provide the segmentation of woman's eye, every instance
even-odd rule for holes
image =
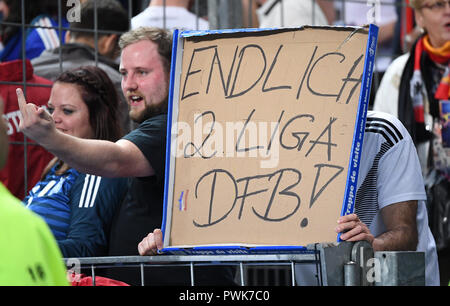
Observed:
[[[69,115],[73,113],[73,110],[68,109],[64,109],[63,112],[65,115]]]
[[[54,108],[50,107],[47,107],[48,112],[51,114],[54,112]]]

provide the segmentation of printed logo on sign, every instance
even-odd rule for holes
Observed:
[[[80,0],[68,0],[66,5],[67,7],[71,7],[68,11],[66,17],[69,23],[70,22],[81,22],[81,5]]]

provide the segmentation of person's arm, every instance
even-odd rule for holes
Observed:
[[[154,174],[153,168],[138,147],[130,141],[121,139],[114,143],[109,141],[101,140],[82,139],[62,133],[56,129],[51,115],[43,108],[26,102],[22,92],[19,88],[17,91],[19,106],[22,116],[19,127],[24,134],[40,144],[49,151],[74,168],[81,172],[86,173],[109,177],[141,177],[150,176]]]
[[[415,251],[418,243],[418,235],[416,222],[417,206],[417,201],[406,201],[387,206],[381,209],[381,215],[387,230],[386,232],[376,237],[373,243],[373,247],[375,251],[381,250],[386,251]]]
[[[338,221],[338,225],[335,232],[342,233],[340,238],[345,241],[356,241],[365,240],[369,242],[375,251],[394,251],[408,250],[412,251],[416,249],[418,237],[416,222],[417,201],[406,201],[389,205],[381,209],[380,212],[387,231],[374,238],[369,229],[364,223],[360,221],[356,214],[352,214],[340,217]]]
[[[257,8],[257,4],[256,1],[251,1],[243,0],[242,3],[242,9],[243,27],[246,28],[258,28],[259,24],[258,17],[256,13]]]
[[[56,131],[54,139],[42,144],[46,149],[66,162],[72,167],[81,172],[93,174],[108,177],[142,177],[154,175],[154,171],[150,164],[139,148],[133,143],[127,140],[121,139],[114,143],[109,141],[101,140],[83,139],[75,137]]]
[[[317,2],[319,6],[323,12],[326,18],[329,25],[332,25],[334,22],[336,18],[336,13],[333,0],[317,0]]]

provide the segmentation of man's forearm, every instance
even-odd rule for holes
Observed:
[[[403,227],[399,227],[388,231],[382,234],[375,238],[372,244],[374,251],[415,251],[417,246],[418,241],[417,236],[417,229],[405,226]]]
[[[110,177],[149,176],[153,174],[154,170],[138,148],[129,141],[119,140],[116,143],[104,140],[84,139],[65,134],[57,130],[52,116],[43,108],[27,102],[26,101],[22,91],[19,87],[16,91],[17,95],[19,108],[22,115],[19,126],[20,130],[28,137],[34,140],[66,163],[80,172]]]
[[[416,250],[418,240],[418,236],[416,220],[417,208],[418,204],[416,200],[411,200],[388,205],[381,209],[382,220],[386,227],[386,231],[375,238],[372,244],[375,251],[404,251],[408,250],[412,251]]]
[[[66,162],[69,166],[74,168],[81,172],[102,176],[111,177],[117,176],[118,172],[113,158],[118,156],[114,153],[115,147],[115,143],[108,141],[92,139],[84,139],[71,136],[58,131],[56,131],[54,135],[47,140],[40,143],[49,151],[62,160]]]

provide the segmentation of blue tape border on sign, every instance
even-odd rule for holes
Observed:
[[[207,246],[203,247],[181,248],[173,248],[169,247],[163,249],[160,253],[175,255],[241,255],[272,254],[312,254],[315,252],[313,250],[309,250],[305,247],[301,246],[276,246],[252,247],[230,246]]]
[[[166,143],[166,149],[165,172],[164,196],[163,211],[163,218],[161,228],[163,235],[163,239],[166,232],[165,230],[166,226],[167,214],[168,190],[170,174],[171,140],[172,117],[173,115],[172,111],[173,107],[173,99],[175,78],[176,66],[176,54],[178,47],[179,29],[174,29],[173,36],[171,62],[170,80],[168,98],[168,111],[167,120]]]
[[[369,105],[370,94],[377,42],[378,34],[378,26],[371,24],[369,28],[363,72],[361,90],[359,100],[359,106],[357,112],[357,118],[355,126],[354,135],[349,163],[350,165],[347,178],[346,190],[344,195],[344,199],[342,207],[341,216],[350,214],[354,212],[358,177],[360,160],[362,151],[367,113]],[[341,234],[338,234],[337,241],[342,241],[340,238]]]
[[[363,142],[367,111],[369,104],[371,86],[378,35],[378,26],[371,24],[369,26],[368,36],[360,95],[351,153],[349,163],[351,165],[348,174],[345,194],[341,212],[341,216],[353,213],[354,209],[358,174]],[[172,116],[176,59],[179,37],[203,36],[210,34],[236,33],[245,32],[258,32],[272,29],[231,29],[229,30],[197,31],[184,31],[180,33],[179,30],[174,30],[170,77],[170,83],[168,107],[166,153],[164,198],[162,228],[163,236],[166,232],[167,220],[167,211],[168,191],[170,164],[170,150],[171,138]],[[161,253],[176,255],[228,255],[261,254],[300,253],[307,253],[311,252],[304,246],[265,246],[253,247],[231,246],[207,246],[205,247],[179,248],[169,247],[164,248]],[[337,242],[341,241],[340,234],[337,237]]]

